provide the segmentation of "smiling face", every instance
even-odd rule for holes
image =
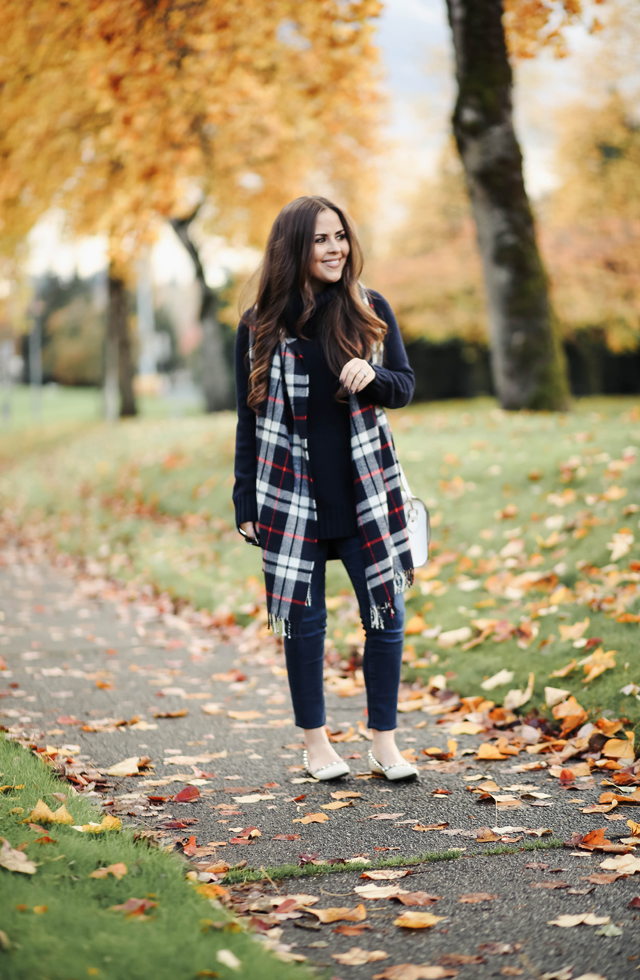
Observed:
[[[309,272],[311,285],[314,292],[320,291],[328,284],[338,282],[341,278],[350,248],[346,233],[339,216],[334,210],[326,209],[319,212],[316,220],[314,246]]]

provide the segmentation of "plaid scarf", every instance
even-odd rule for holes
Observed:
[[[310,475],[307,439],[307,409],[309,382],[300,348],[295,338],[287,337],[274,352],[271,366],[268,398],[265,414],[256,419],[257,453],[257,492],[258,518],[270,627],[288,637],[303,615],[305,606],[310,604],[310,584],[317,553],[317,512]],[[349,400],[351,427],[351,448],[359,535],[361,540],[371,612],[371,628],[384,629],[394,615],[393,597],[413,583],[412,558],[406,533],[399,466],[389,424],[384,409],[369,405],[361,406],[355,394]],[[381,345],[371,363],[381,361]]]

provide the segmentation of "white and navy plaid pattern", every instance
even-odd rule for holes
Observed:
[[[310,471],[307,438],[307,413],[309,382],[301,352],[294,338],[286,338],[273,353],[266,414],[257,417],[257,497],[260,544],[262,548],[269,624],[276,631],[291,636],[292,626],[299,622],[310,599],[310,586],[317,550],[317,514]],[[393,598],[413,581],[412,559],[406,532],[398,462],[388,421],[383,409],[372,406],[361,406],[355,394],[350,399],[352,456],[355,486],[357,517],[370,599],[372,628],[383,629],[394,613]]]

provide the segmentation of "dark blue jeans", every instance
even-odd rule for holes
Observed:
[[[404,602],[402,594],[395,596],[394,606],[396,611],[392,621],[392,628],[373,630],[370,624],[370,609],[360,540],[358,536],[334,539],[331,543],[348,572],[358,601],[362,623],[366,634],[363,663],[363,671],[367,695],[369,727],[384,731],[396,729],[397,704],[404,636]],[[307,607],[293,637],[285,637],[284,643],[289,683],[295,716],[296,725],[304,729],[314,729],[325,725],[323,682],[324,648],[326,628],[325,573],[330,541],[318,541],[318,554],[311,581],[311,605]]]

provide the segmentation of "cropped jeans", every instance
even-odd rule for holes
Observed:
[[[401,593],[394,597],[394,614],[391,628],[380,630],[373,629],[370,624],[370,610],[361,545],[358,536],[318,541],[318,554],[311,580],[311,605],[306,607],[302,621],[297,624],[296,635],[284,639],[287,669],[296,725],[304,729],[314,729],[324,726],[326,721],[323,688],[324,649],[326,628],[325,579],[326,563],[331,544],[345,566],[354,588],[366,637],[364,649],[363,668],[367,697],[369,727],[383,731],[396,729],[397,705],[404,637],[404,600]]]

